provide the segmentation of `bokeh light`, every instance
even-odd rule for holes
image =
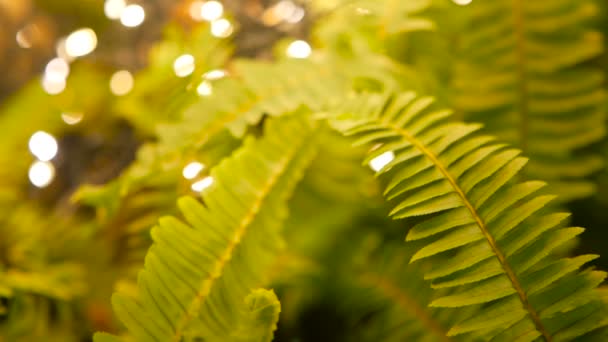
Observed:
[[[30,137],[28,145],[31,153],[41,161],[48,161],[54,158],[58,151],[58,145],[56,139],[50,134],[46,132],[42,131],[37,131]]]
[[[126,95],[131,91],[134,85],[134,79],[132,75],[128,70],[122,70],[115,73],[111,76],[110,83],[110,88],[112,93],[118,96]]]
[[[54,79],[48,78],[45,74],[42,78],[42,87],[45,92],[51,95],[56,95],[61,93],[65,90],[66,86],[66,80],[64,79]]]
[[[104,12],[105,14],[109,19],[116,20],[121,18],[122,13],[127,6],[125,0],[106,0],[104,4]]]
[[[191,185],[191,189],[196,192],[201,192],[212,185],[214,181],[213,177],[209,176],[206,177],[196,182],[195,182]]]
[[[48,78],[51,82],[58,82],[65,81],[69,74],[70,69],[69,65],[66,61],[61,58],[54,58],[46,65],[44,77]]]
[[[179,77],[185,77],[191,74],[195,69],[195,60],[193,56],[189,54],[183,54],[176,58],[174,62],[173,67],[175,74]]]
[[[220,2],[216,1],[207,1],[202,4],[200,8],[200,18],[207,21],[214,21],[220,19],[222,16],[224,11],[223,6]]]
[[[83,28],[73,32],[66,38],[65,45],[65,50],[67,54],[72,57],[78,57],[86,55],[92,52],[96,48],[97,44],[97,37],[95,33],[92,29],[88,28]]]
[[[47,186],[51,183],[55,176],[55,169],[52,163],[44,161],[35,161],[30,167],[28,172],[28,176],[31,183],[35,186],[39,188],[43,188]]]
[[[183,177],[187,179],[193,179],[197,177],[199,173],[203,170],[205,166],[202,163],[198,162],[192,162],[188,164],[183,168],[182,173]]]
[[[126,6],[121,13],[120,20],[122,24],[127,27],[136,27],[140,25],[144,22],[145,18],[145,12],[142,6],[135,4]]]
[[[222,18],[223,19],[216,20],[211,23],[211,32],[213,36],[220,38],[225,38],[230,36],[233,32],[233,27],[231,23],[226,19]]]
[[[376,157],[371,160],[369,164],[371,169],[377,172],[379,171],[392,161],[393,161],[395,157],[394,152],[390,151],[383,153]]]
[[[312,51],[310,46],[306,41],[300,40],[296,40],[289,44],[289,45],[286,52],[289,57],[302,59],[304,58],[308,58],[310,55]]]
[[[209,96],[213,93],[213,89],[211,84],[209,81],[205,80],[198,85],[197,89],[197,93],[201,96]]]
[[[74,125],[78,123],[82,120],[84,116],[83,113],[63,113],[62,112],[61,117],[64,122],[69,125]]]

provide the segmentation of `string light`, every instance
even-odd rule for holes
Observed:
[[[291,43],[287,48],[287,54],[289,57],[302,59],[307,58],[309,57],[312,51],[310,45],[306,42],[302,40],[296,40]]]
[[[471,0],[452,0],[455,4],[463,6],[468,5],[473,1]]]
[[[209,81],[205,80],[201,82],[197,88],[197,93],[201,96],[210,96],[212,93],[213,92],[211,83]]]
[[[174,62],[173,67],[175,74],[179,77],[185,77],[191,74],[195,69],[195,60],[193,56],[189,54],[183,54],[178,57]]]
[[[113,94],[120,96],[128,94],[132,89],[134,85],[134,79],[132,75],[128,70],[122,70],[115,73],[111,76],[110,83],[110,89]]]
[[[66,61],[61,58],[54,58],[46,65],[45,69],[45,73],[44,77],[48,78],[49,80],[54,82],[59,81],[65,80],[69,74],[70,69],[69,65]]]
[[[28,173],[29,179],[31,183],[35,186],[39,188],[43,188],[47,186],[51,183],[55,176],[55,169],[52,163],[44,161],[35,161],[30,167]]]
[[[220,38],[225,38],[229,36],[233,33],[233,28],[231,23],[226,19],[222,18],[222,19],[215,20],[211,22],[211,32],[213,36]]]
[[[120,19],[122,13],[127,6],[125,1],[123,0],[106,0],[104,4],[104,12],[106,16],[110,19],[115,20]]]
[[[140,25],[144,22],[145,18],[145,12],[142,6],[136,4],[132,4],[125,7],[122,11],[120,17],[121,24],[127,27],[136,27]]]
[[[49,79],[45,74],[42,79],[42,84],[43,90],[47,93],[51,95],[55,95],[59,94],[65,90],[66,84],[66,80],[64,79]]]
[[[196,182],[195,182],[191,185],[191,189],[196,192],[201,192],[212,185],[214,181],[213,177],[209,176],[208,176],[204,178]]]
[[[62,112],[61,117],[64,122],[69,125],[74,125],[80,122],[82,119],[84,115],[81,113],[63,113]]]
[[[203,170],[205,166],[201,163],[199,162],[191,162],[184,167],[182,171],[182,175],[187,179],[193,179],[197,177],[199,173]]]
[[[371,160],[369,164],[371,169],[377,172],[379,171],[392,161],[394,160],[395,156],[393,152],[392,151],[388,151],[383,153],[376,157]]]
[[[88,28],[85,28],[74,31],[66,38],[65,44],[65,48],[66,54],[72,57],[78,57],[86,55],[92,52],[96,48],[97,44],[97,38],[95,33],[92,29]]]
[[[208,80],[217,80],[227,76],[227,72],[225,70],[219,69],[214,69],[204,74],[203,77],[204,78]]]
[[[223,6],[220,2],[216,1],[207,1],[202,4],[200,8],[200,15],[201,19],[212,22],[213,21],[220,19],[223,14],[224,10]]]
[[[48,161],[54,158],[58,151],[58,145],[56,139],[51,135],[43,131],[37,131],[30,137],[28,145],[31,153],[41,161]]]

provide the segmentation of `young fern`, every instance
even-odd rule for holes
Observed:
[[[559,200],[565,201],[590,195],[595,185],[583,179],[602,167],[602,157],[581,150],[605,136],[605,96],[603,74],[588,61],[602,53],[602,36],[590,26],[598,11],[593,0],[528,1],[524,0],[498,0],[494,1],[475,1],[462,10],[470,19],[458,43],[459,57],[454,68],[453,88],[455,93],[453,105],[467,120],[483,122],[488,132],[518,147],[531,160],[525,172],[529,178],[546,180],[553,192],[560,195]]]
[[[589,269],[580,272],[579,267],[597,257],[592,255],[558,259],[551,254],[552,250],[581,233],[583,228],[563,228],[559,226],[568,214],[543,212],[543,208],[554,197],[537,194],[545,183],[534,181],[518,183],[513,180],[526,162],[519,151],[495,142],[492,137],[475,134],[480,125],[456,123],[449,120],[450,111],[433,109],[431,98],[406,93],[398,96],[364,96],[348,102],[336,110],[334,126],[346,134],[357,138],[355,145],[370,144],[375,147],[367,160],[391,151],[395,157],[377,173],[388,181],[385,196],[396,203],[391,215],[395,219],[416,217],[421,221],[408,232],[407,240],[422,240],[427,242],[412,258],[412,262],[441,254],[451,257],[444,263],[434,263],[424,278],[432,280],[434,288],[452,288],[454,292],[434,300],[430,305],[436,307],[460,308],[473,305],[481,305],[480,311],[473,317],[453,326],[447,335],[469,334],[471,338],[498,341],[554,341],[569,340],[606,325],[605,307],[595,288],[605,279],[605,273]]]
[[[139,274],[137,296],[120,293],[114,294],[113,305],[117,315],[137,341],[177,341],[201,338],[211,341],[243,341],[243,333],[234,327],[251,325],[258,321],[269,322],[266,306],[270,304],[274,316],[278,304],[266,293],[255,292],[246,300],[246,296],[253,290],[265,284],[266,276],[283,244],[280,231],[287,212],[286,201],[315,153],[313,124],[299,115],[271,121],[266,124],[264,137],[257,140],[247,138],[243,147],[212,170],[213,184],[203,196],[204,205],[191,198],[183,198],[178,203],[186,223],[172,217],[161,219],[158,227],[152,229],[153,245],[146,256],[144,270]],[[260,328],[260,341],[267,341],[269,328]],[[98,335],[97,339],[102,342],[109,335]]]

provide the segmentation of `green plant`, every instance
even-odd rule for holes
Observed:
[[[233,48],[209,34],[207,26],[188,34],[173,26],[152,53],[150,66],[135,77],[143,85],[127,97],[115,99],[101,89],[81,104],[83,90],[76,86],[62,101],[27,89],[8,106],[0,126],[11,131],[2,158],[9,160],[26,145],[31,130],[12,108],[29,108],[50,121],[46,130],[62,134],[54,114],[72,107],[113,113],[110,119],[97,115],[89,119],[93,128],[100,121],[113,132],[117,120],[126,120],[143,139],[135,160],[119,176],[101,185],[82,185],[70,197],[82,210],[69,211],[57,204],[57,219],[43,206],[14,206],[14,202],[31,202],[19,184],[26,162],[3,171],[0,209],[4,213],[0,249],[0,329],[7,340],[38,340],[46,336],[76,341],[96,330],[94,341],[269,341],[275,339],[382,341],[602,341],[608,338],[608,300],[603,286],[606,274],[594,268],[599,255],[571,251],[583,228],[570,226],[568,213],[558,208],[594,192],[594,175],[604,164],[593,144],[604,138],[606,101],[603,76],[592,60],[602,52],[601,35],[590,28],[596,4],[590,0],[472,2],[468,7],[441,0],[379,1],[359,0],[330,5],[322,0],[311,4],[321,15],[313,31],[316,47],[310,58],[294,59],[278,54],[273,62],[229,57]],[[322,314],[339,317],[340,326],[320,337],[300,323],[320,306]],[[169,70],[183,48],[205,61],[187,78],[176,81]],[[85,66],[75,71],[84,84],[100,76],[96,68]],[[117,323],[112,321],[107,310],[110,296]],[[191,177],[185,169],[194,162],[199,164]],[[74,324],[85,316],[87,326]],[[52,216],[44,225],[31,224]]]

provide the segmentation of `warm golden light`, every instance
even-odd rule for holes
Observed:
[[[198,162],[192,162],[188,164],[183,168],[182,173],[183,177],[187,179],[193,179],[198,176],[198,175],[204,168],[205,167],[202,163]]]
[[[377,172],[379,171],[392,161],[394,160],[395,156],[393,152],[390,151],[383,153],[380,155],[371,160],[369,164],[372,170],[376,171]]]
[[[104,4],[104,12],[106,16],[110,19],[115,20],[120,19],[122,13],[127,6],[125,0],[106,0]]]
[[[54,158],[58,151],[58,145],[56,139],[51,135],[43,131],[37,131],[30,137],[28,145],[31,153],[41,161],[48,161]]]
[[[134,85],[134,79],[132,75],[129,71],[125,70],[121,70],[113,74],[110,80],[110,88],[113,94],[120,96],[128,94],[132,89]]]
[[[177,58],[174,62],[173,66],[175,74],[179,77],[185,77],[193,73],[195,69],[195,60],[193,56],[189,54],[183,54]]]
[[[48,79],[49,81],[54,82],[58,82],[65,81],[69,74],[70,69],[69,65],[66,61],[61,58],[54,58],[46,65],[44,77]]]
[[[145,12],[142,6],[136,4],[132,4],[124,8],[120,16],[120,20],[123,25],[127,27],[136,27],[140,25],[144,22],[145,18]]]
[[[309,57],[312,51],[310,45],[306,42],[302,40],[296,40],[289,45],[287,49],[287,55],[290,57],[295,58],[299,58],[301,59]]]
[[[52,79],[48,78],[45,74],[42,78],[42,86],[45,92],[51,95],[55,95],[59,94],[65,90],[66,84],[66,80],[64,79]]]
[[[212,185],[214,181],[213,177],[209,176],[195,182],[191,185],[191,189],[196,192],[201,192]]]
[[[84,115],[81,113],[63,113],[62,112],[61,117],[64,122],[69,125],[74,125],[80,122],[82,119]]]
[[[473,1],[471,0],[453,0],[453,1],[455,4],[463,6],[468,5]]]
[[[226,19],[218,19],[220,20],[216,20],[211,23],[211,32],[213,36],[220,38],[225,38],[229,36],[233,33],[233,27],[231,23]]]
[[[36,161],[30,166],[28,174],[30,182],[35,186],[39,188],[43,188],[47,186],[51,183],[55,176],[55,169],[52,163],[43,161]]]
[[[219,69],[215,69],[207,72],[203,75],[203,78],[210,80],[215,80],[220,79],[227,76],[227,72],[225,70]]]
[[[86,55],[92,52],[96,48],[97,44],[97,38],[95,32],[91,29],[87,28],[83,28],[73,32],[66,38],[65,45],[65,50],[67,54],[72,57],[78,57]]]
[[[201,96],[210,96],[213,92],[212,86],[209,81],[205,80],[201,82],[197,88],[197,93]]]
[[[223,14],[224,9],[221,3],[217,1],[207,1],[202,4],[200,8],[200,15],[201,19],[208,21],[214,21],[220,19]]]

